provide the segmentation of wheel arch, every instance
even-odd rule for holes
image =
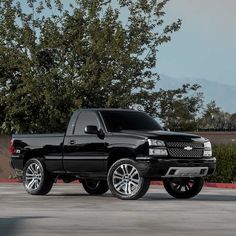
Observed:
[[[44,160],[45,160],[45,158],[42,152],[33,150],[29,150],[31,151],[26,152],[24,156],[23,164],[23,168],[24,167],[28,160],[32,159],[33,158],[40,158]]]
[[[107,172],[113,164],[118,160],[126,158],[130,159],[135,160],[136,156],[134,150],[133,150],[129,148],[119,148],[112,150],[109,155],[107,162]]]

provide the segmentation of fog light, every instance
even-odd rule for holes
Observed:
[[[212,151],[210,150],[204,150],[204,152],[203,156],[206,157],[211,157],[212,155]]]

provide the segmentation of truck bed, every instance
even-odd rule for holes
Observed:
[[[63,145],[65,134],[63,133],[53,133],[51,134],[27,134],[13,135],[12,138],[12,142],[14,142],[17,148],[17,149],[12,157],[14,161],[14,168],[21,169],[23,168],[24,163],[23,158],[25,161],[24,156],[26,151],[34,152],[35,157],[40,156],[38,157],[44,156],[47,165],[49,170],[53,171],[55,169],[64,171],[63,170],[63,164],[62,160],[63,156]],[[52,163],[52,162],[54,159],[54,167]]]

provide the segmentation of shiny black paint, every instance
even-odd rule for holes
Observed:
[[[166,141],[185,142],[199,142],[203,143],[207,140],[197,135],[186,134],[164,131],[125,131],[113,133],[108,132],[98,109],[93,109],[88,111],[95,113],[99,122],[99,128],[106,135],[102,136],[94,134],[75,134],[75,130],[76,122],[79,122],[79,114],[85,110],[78,110],[74,112],[69,123],[66,134],[50,134],[40,135],[36,134],[30,135],[13,135],[14,147],[21,153],[14,153],[12,160],[13,168],[22,169],[25,163],[29,158],[36,157],[44,157],[46,166],[49,172],[74,175],[81,177],[87,177],[85,176],[100,178],[105,178],[110,165],[117,159],[127,157],[133,158],[138,162],[143,174],[151,178],[158,179],[168,168],[177,164],[179,166],[208,166],[214,170],[215,166],[215,161],[209,164],[209,160],[201,159],[199,163],[188,159],[184,162],[177,162],[168,158],[161,162],[158,158],[149,156],[148,144],[147,139],[150,138]]]
[[[16,149],[20,151],[19,155],[18,156],[16,152],[13,157],[13,162],[12,160],[14,167],[14,160],[18,160],[18,158],[22,160],[22,164],[17,164],[21,166],[25,165],[26,160],[32,157],[45,157],[45,162],[48,170],[53,172],[55,171],[60,172],[64,172],[63,163],[63,152],[64,134],[51,134],[49,135],[13,135],[14,145]],[[21,169],[23,168],[19,168],[17,169]]]
[[[72,136],[66,136],[64,143],[64,152],[63,161],[65,170],[69,173],[92,172],[103,172],[105,168],[105,161],[108,157],[108,154],[105,149],[105,140],[100,138],[96,135],[74,135]],[[71,144],[71,140],[74,142]]]

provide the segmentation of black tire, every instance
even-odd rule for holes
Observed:
[[[182,199],[191,198],[197,195],[201,190],[204,184],[204,179],[200,177],[196,177],[198,178],[187,178],[175,179],[171,178],[165,179],[163,181],[164,186],[167,192],[172,196],[176,198]]]
[[[140,198],[145,195],[149,188],[150,184],[150,180],[146,178],[140,176],[140,173],[138,168],[136,162],[130,159],[122,159],[117,161],[113,164],[109,170],[107,180],[109,188],[113,195],[118,198],[124,200],[135,200]]]
[[[53,185],[55,178],[52,176],[50,174],[46,169],[45,165],[42,158],[34,158],[29,160],[28,160],[24,167],[23,174],[23,183],[26,190],[29,194],[34,195],[46,195],[51,189]]]
[[[103,194],[107,192],[109,188],[108,189],[107,181],[105,180],[93,180],[85,179],[81,181],[84,188],[86,192],[92,195],[99,195]]]

